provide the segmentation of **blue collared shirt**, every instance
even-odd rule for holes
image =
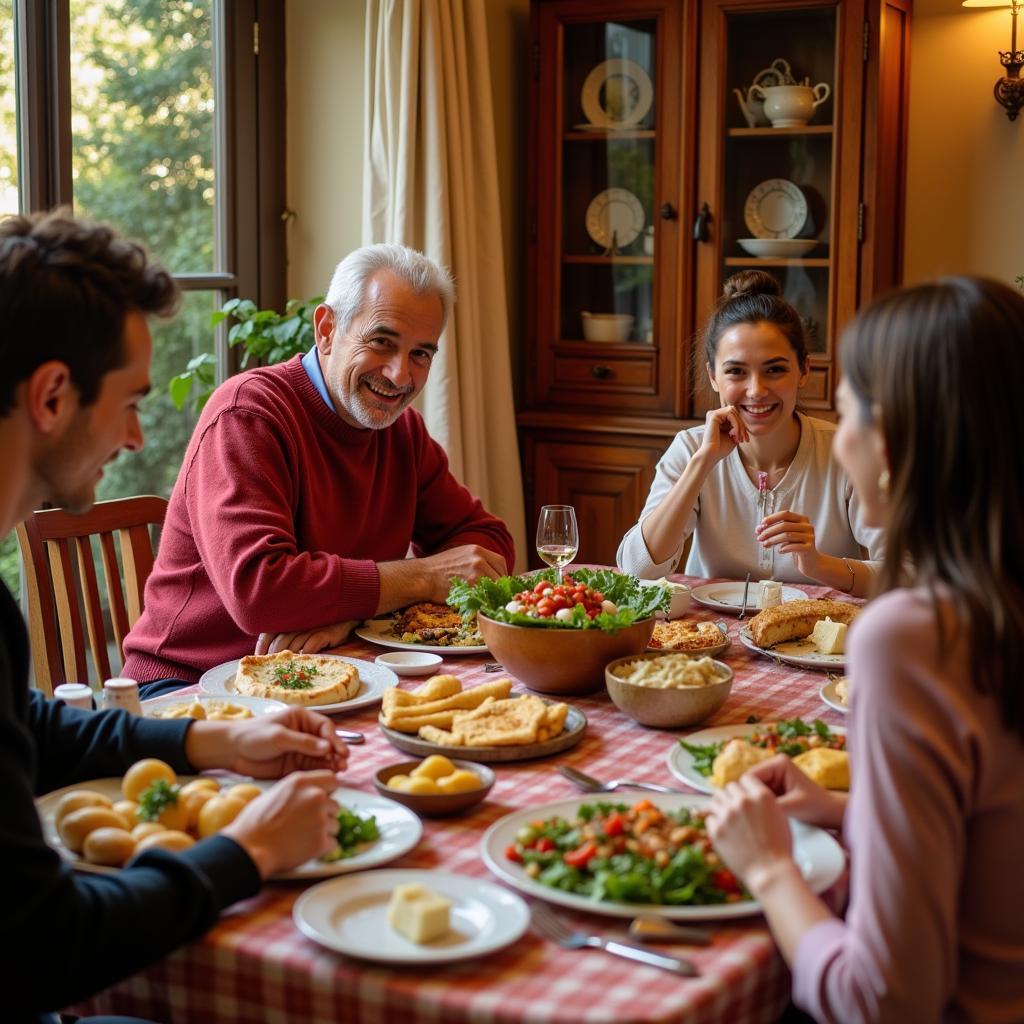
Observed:
[[[317,354],[317,347],[314,345],[301,360],[303,367],[311,381],[331,411],[336,413],[336,409],[327,389]]]

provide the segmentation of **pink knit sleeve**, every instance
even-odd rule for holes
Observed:
[[[957,963],[957,904],[965,842],[964,826],[975,737],[958,709],[955,689],[942,672],[959,663],[956,657],[939,662],[937,636],[930,600],[899,590],[872,602],[851,630],[849,646],[852,684],[851,761],[853,784],[843,826],[851,855],[851,900],[846,922],[827,921],[810,930],[799,943],[793,967],[795,1002],[819,1020],[840,1022],[938,1020],[952,995]]]

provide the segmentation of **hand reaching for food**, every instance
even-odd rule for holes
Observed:
[[[837,829],[841,827],[846,798],[830,791],[815,782],[788,755],[780,754],[749,769],[747,774],[760,780],[776,797],[779,808],[790,817],[821,828]]]
[[[238,816],[220,832],[237,842],[250,855],[263,878],[295,867],[310,859],[326,854],[337,845],[338,805],[329,795],[337,788],[338,781],[334,773],[326,770],[293,773],[247,804]]]

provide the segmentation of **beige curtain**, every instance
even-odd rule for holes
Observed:
[[[367,0],[363,224],[363,243],[389,241],[412,245],[451,269],[456,279],[457,301],[419,404],[430,432],[445,447],[454,474],[509,526],[515,540],[519,567],[526,565],[522,488],[515,424],[493,117],[484,0]]]

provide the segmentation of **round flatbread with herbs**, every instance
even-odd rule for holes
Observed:
[[[271,655],[252,655],[241,658],[235,676],[234,687],[236,692],[255,697],[274,699],[291,705],[314,706],[337,703],[350,699],[359,692],[360,682],[358,668],[345,661],[332,656],[297,654],[287,650]]]

